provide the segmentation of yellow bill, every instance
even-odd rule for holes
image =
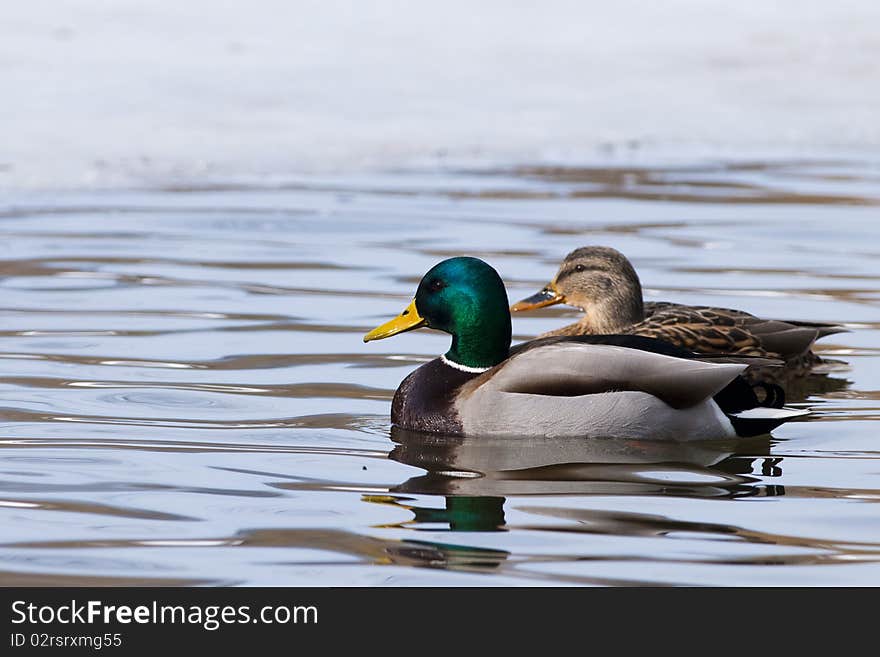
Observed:
[[[407,307],[400,315],[368,332],[363,338],[363,342],[382,339],[407,331],[415,329],[425,325],[427,321],[420,316],[416,308],[414,298]]]
[[[527,311],[566,302],[566,298],[556,288],[555,283],[551,282],[537,293],[519,301],[511,306],[511,311],[516,312]]]

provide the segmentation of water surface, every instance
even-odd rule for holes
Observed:
[[[149,190],[9,194],[0,208],[0,365],[0,584],[405,585],[880,585],[880,321],[880,166],[864,161],[803,160],[612,168],[522,167],[491,171],[418,172],[277,179],[270,184],[172,184]],[[448,336],[423,330],[364,346],[362,333],[403,309],[423,272],[444,257],[469,253],[496,266],[515,300],[545,284],[566,252],[586,244],[610,244],[632,257],[649,298],[735,307],[778,318],[842,322],[851,330],[818,343],[821,355],[842,362],[789,394],[792,403],[815,411],[808,420],[784,425],[770,438],[679,445],[632,441],[524,441],[424,438],[389,430],[389,405],[397,384],[414,367],[447,349]],[[572,320],[576,311],[556,307],[513,319],[519,341]]]

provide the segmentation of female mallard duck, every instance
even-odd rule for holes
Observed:
[[[811,350],[812,343],[822,337],[846,330],[837,325],[763,319],[739,310],[658,302],[644,302],[639,278],[628,259],[618,251],[610,247],[588,246],[573,251],[564,260],[552,282],[537,293],[512,305],[511,311],[524,311],[560,303],[579,307],[585,314],[578,322],[543,334],[538,337],[604,334],[629,334],[657,338],[701,354],[729,354],[775,358],[784,361],[785,368],[760,369],[762,381],[806,374],[820,359]]]
[[[477,258],[457,257],[438,263],[422,279],[413,300],[399,316],[364,335],[365,343],[424,326],[452,334],[452,346],[446,354],[415,369],[399,386],[392,402],[391,423],[408,430],[480,436],[607,437],[671,440],[705,439],[764,434],[788,419],[807,413],[785,408],[761,407],[751,387],[739,376],[748,364],[699,360],[693,353],[658,340],[637,336],[582,336],[539,339],[511,348],[511,322],[506,290],[495,269]]]

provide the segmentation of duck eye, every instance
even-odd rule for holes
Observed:
[[[584,272],[586,269],[585,265],[581,264],[577,264],[574,269],[577,272]]]
[[[442,280],[438,279],[434,279],[428,284],[428,288],[432,293],[437,292],[443,289],[446,285]]]

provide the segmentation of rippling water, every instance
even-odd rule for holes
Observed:
[[[787,161],[644,168],[543,168],[289,179],[261,185],[228,183],[131,191],[16,195],[2,204],[0,442],[0,584],[507,585],[605,584],[880,585],[880,309],[880,166],[872,162]],[[633,258],[649,298],[729,306],[776,317],[845,323],[851,331],[819,342],[819,353],[841,362],[789,395],[815,412],[808,421],[786,424],[770,438],[682,445],[629,442],[427,440],[389,430],[389,402],[399,381],[418,364],[446,350],[449,337],[424,330],[364,346],[361,334],[403,309],[423,272],[446,255],[483,256],[500,271],[514,300],[548,281],[565,252],[592,242],[615,246]],[[515,338],[523,340],[568,321],[576,312],[558,307],[514,319]]]

